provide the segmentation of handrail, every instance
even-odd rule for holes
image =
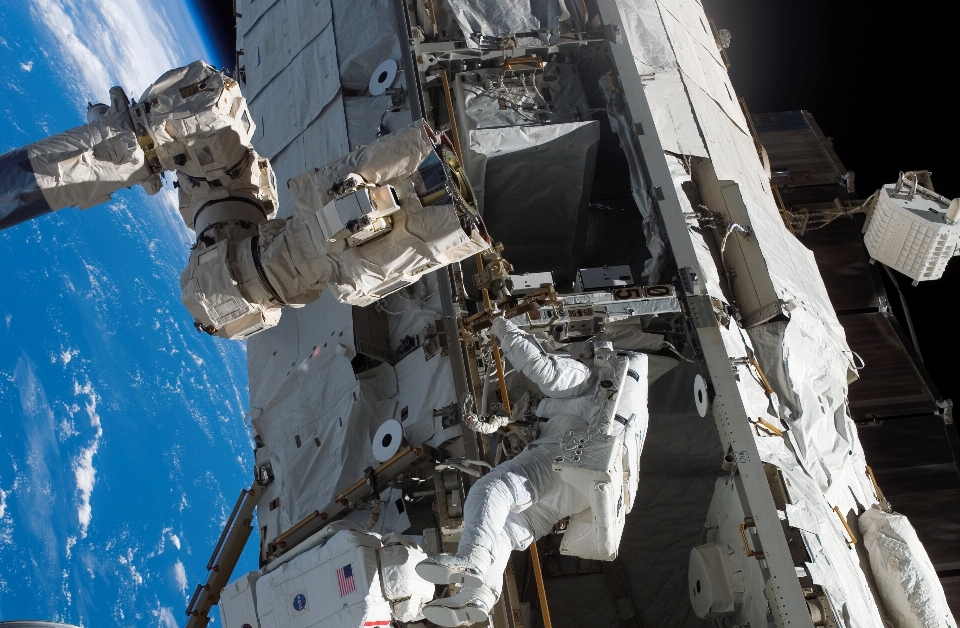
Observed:
[[[227,521],[210,558],[207,564],[208,575],[205,583],[197,586],[185,611],[189,617],[185,628],[205,628],[210,621],[209,610],[219,602],[221,592],[228,583],[252,531],[253,512],[265,487],[255,480],[249,489],[243,489],[230,516]]]

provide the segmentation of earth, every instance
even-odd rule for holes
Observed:
[[[179,217],[171,180],[152,198],[139,188],[118,192],[109,203],[84,211],[70,208],[0,232],[0,498],[0,620],[45,619],[86,626],[183,626],[185,606],[197,583],[206,579],[206,562],[241,490],[251,482],[252,446],[245,417],[248,405],[245,345],[198,334],[180,301],[178,280],[193,239]],[[210,55],[206,34],[187,0],[0,0],[0,153],[84,123],[87,102],[108,101],[109,86],[121,85],[133,99],[166,70]],[[252,538],[235,573],[256,569],[257,542]]]

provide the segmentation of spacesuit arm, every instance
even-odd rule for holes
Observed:
[[[584,394],[591,383],[591,373],[587,366],[571,358],[549,355],[513,323],[503,318],[497,317],[493,322],[491,331],[500,341],[501,346],[508,360],[513,366],[539,386],[542,392],[551,397],[569,397]]]

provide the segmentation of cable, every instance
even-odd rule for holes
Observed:
[[[721,255],[721,259],[723,259],[724,254],[727,241],[730,235],[735,231],[739,232],[746,237],[748,237],[753,233],[749,227],[744,227],[737,223],[734,222],[729,224],[722,239],[720,251]]]
[[[900,298],[908,328],[914,348],[920,361],[924,362],[915,330],[904,293],[900,288],[893,272],[889,267],[881,263],[897,291]]]
[[[439,293],[433,293],[413,303],[413,305],[405,310],[397,311],[388,310],[387,308],[382,305],[382,301],[378,302],[375,307],[380,311],[389,315],[400,315],[414,310],[425,303],[438,294]]]
[[[681,354],[676,348],[673,344],[663,339],[661,347],[665,348],[682,360],[693,363],[698,363],[698,361],[694,359],[689,358]]]

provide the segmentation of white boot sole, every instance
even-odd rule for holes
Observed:
[[[489,614],[478,607],[470,606],[455,608],[440,606],[427,605],[422,610],[424,617],[436,625],[446,627],[452,628],[467,624],[473,624],[489,620]]]
[[[422,562],[415,567],[418,575],[425,580],[434,584],[444,585],[451,584],[462,584],[468,588],[477,588],[483,584],[482,578],[478,575],[471,574],[463,571],[458,571],[442,565],[426,562]]]

